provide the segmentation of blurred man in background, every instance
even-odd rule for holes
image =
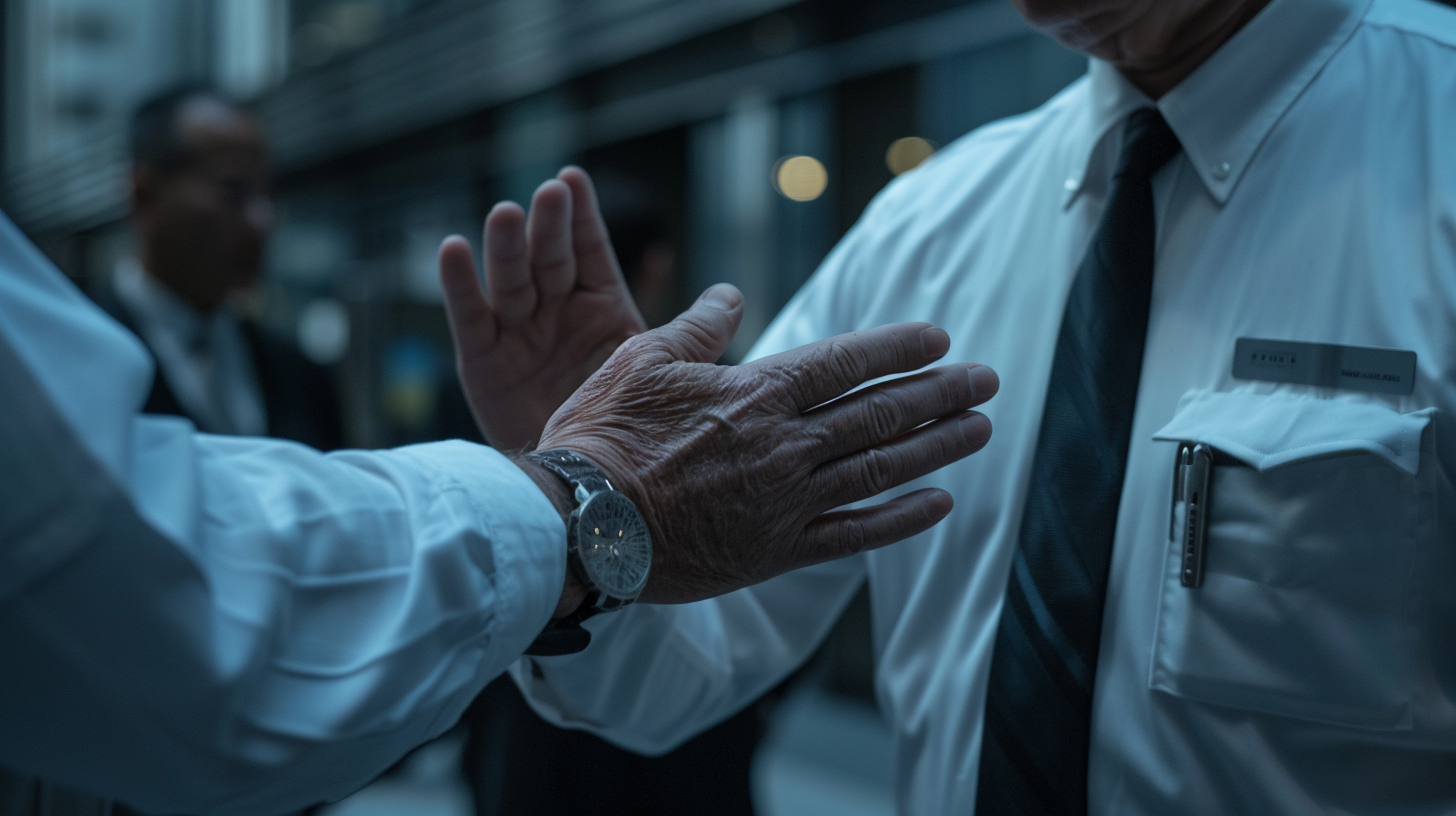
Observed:
[[[159,369],[143,411],[187,417],[203,432],[279,437],[328,451],[343,446],[339,406],[331,375],[289,344],[275,339],[235,309],[231,297],[259,281],[266,241],[275,220],[267,142],[259,122],[249,113],[206,88],[187,87],[166,92],[140,105],[130,125],[132,219],[138,253],[120,262],[111,280],[95,295],[100,305],[142,339]]]

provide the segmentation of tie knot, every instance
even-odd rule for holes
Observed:
[[[1149,177],[1175,156],[1180,151],[1180,142],[1157,108],[1141,108],[1129,115],[1124,132],[1116,176],[1133,173]]]

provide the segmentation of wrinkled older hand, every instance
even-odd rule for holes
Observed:
[[[629,340],[551,417],[541,437],[542,449],[569,448],[597,462],[616,487],[639,505],[655,542],[652,575],[640,600],[651,603],[687,602],[714,596],[802,567],[889,544],[928,529],[951,512],[952,499],[944,490],[924,489],[869,508],[834,510],[922,476],[981,449],[991,435],[989,420],[968,409],[992,397],[1000,383],[985,366],[951,365],[888,381],[848,394],[866,381],[921,368],[944,355],[950,344],[945,332],[928,324],[904,324],[840,336],[741,366],[716,366],[742,315],[741,297],[735,288],[721,284],[709,290],[672,324]]]
[[[456,347],[458,375],[477,423],[490,444],[504,450],[527,448],[536,442],[548,418],[624,340],[647,329],[625,285],[603,222],[590,178],[580,168],[568,167],[535,191],[529,216],[515,203],[503,202],[491,210],[484,227],[485,275],[489,296],[481,289],[469,243],[458,236],[447,237],[440,249],[439,266],[449,320]]]

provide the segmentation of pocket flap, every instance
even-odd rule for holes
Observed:
[[[1153,436],[1158,440],[1200,442],[1211,446],[1261,471],[1317,457],[1362,451],[1379,456],[1412,476],[1419,472],[1421,436],[1435,408],[1402,414],[1381,405],[1282,395],[1196,391],[1185,394],[1173,419]]]

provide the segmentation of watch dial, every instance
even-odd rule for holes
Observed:
[[[651,540],[644,521],[633,503],[619,493],[608,491],[595,494],[586,501],[580,512],[577,537],[577,551],[588,576],[603,593],[617,598],[630,599],[639,594],[647,581],[651,560]]]

